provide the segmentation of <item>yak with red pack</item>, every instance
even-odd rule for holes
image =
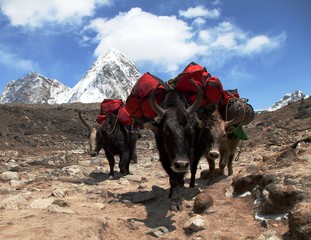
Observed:
[[[202,94],[200,88],[196,85],[197,93],[197,98],[192,105],[188,107],[182,94],[175,90],[171,89],[166,92],[165,97],[161,106],[155,101],[155,95],[158,87],[153,90],[150,99],[150,104],[156,115],[153,122],[146,123],[144,127],[151,129],[154,133],[159,154],[159,158],[163,168],[169,176],[170,188],[169,198],[171,198],[170,209],[175,211],[182,210],[182,200],[180,191],[184,184],[184,177],[187,171],[189,170],[193,155],[193,148],[196,120],[195,113],[202,101]]]
[[[242,125],[248,124],[254,117],[254,112],[251,106],[244,100],[239,97],[237,90],[227,91],[223,90],[222,84],[218,78],[213,76],[203,67],[196,63],[192,62],[186,66],[182,73],[173,79],[169,80],[168,84],[177,91],[183,93],[189,105],[193,103],[197,96],[196,85],[200,88],[203,94],[203,99],[200,106],[197,110],[198,120],[199,124],[197,125],[195,138],[194,151],[194,155],[191,166],[191,176],[190,187],[194,187],[195,181],[195,177],[198,161],[204,153],[209,163],[210,177],[208,183],[214,182],[215,168],[215,162],[216,158],[220,157],[219,169],[223,175],[224,169],[228,165],[228,174],[232,175],[232,162],[240,136],[236,137],[238,132],[243,132]],[[192,82],[196,83],[194,86]]]
[[[104,149],[105,154],[109,163],[110,170],[109,175],[110,179],[114,178],[115,155],[119,155],[119,165],[120,173],[124,175],[129,174],[129,166],[131,161],[137,162],[136,147],[136,143],[140,136],[139,132],[131,127],[132,123],[132,119],[128,119],[129,115],[123,106],[121,100],[104,100],[101,106],[101,110],[95,123],[91,124],[85,120],[79,111],[79,117],[82,123],[88,128],[90,145],[90,155],[94,157],[98,155],[101,149]]]

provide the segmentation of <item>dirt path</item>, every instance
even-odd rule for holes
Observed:
[[[34,166],[27,175],[32,174],[37,176],[35,181],[29,183],[20,190],[7,193],[2,189],[2,198],[10,199],[12,206],[16,205],[16,209],[1,209],[0,214],[0,239],[128,239],[156,239],[152,234],[145,234],[152,229],[163,226],[170,232],[162,235],[161,239],[259,239],[260,235],[267,231],[276,231],[276,236],[282,236],[287,230],[287,226],[277,221],[266,229],[262,227],[260,221],[254,219],[253,200],[251,196],[240,198],[229,197],[231,186],[231,177],[217,182],[207,188],[205,180],[198,179],[196,189],[185,188],[184,193],[184,210],[180,212],[172,212],[168,210],[169,201],[168,196],[168,179],[157,160],[149,161],[153,158],[157,158],[157,153],[149,153],[137,164],[131,165],[132,176],[127,179],[118,177],[114,180],[107,180],[108,165],[105,159],[104,164],[98,171],[98,166],[90,165],[90,160],[79,162],[82,170],[92,175],[99,181],[94,186],[83,183],[74,183],[68,178],[51,179],[37,177],[52,170]],[[193,205],[193,198],[198,192],[198,188],[204,189],[213,197],[214,205],[203,217],[206,222],[206,229],[189,235],[185,234],[183,227],[185,223],[190,217]],[[139,191],[153,196],[141,203],[135,203],[125,200],[130,196],[135,196]],[[43,200],[50,203],[58,199],[58,204],[44,204],[39,207],[34,205],[37,200]],[[50,195],[54,190],[62,190],[67,193],[64,197]],[[186,186],[188,186],[189,178],[187,174]]]

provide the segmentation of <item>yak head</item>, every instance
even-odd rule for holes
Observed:
[[[106,114],[107,117],[103,124],[94,123],[92,124],[88,123],[83,117],[81,113],[81,111],[79,111],[79,117],[84,126],[86,126],[88,130],[89,143],[90,147],[89,154],[93,157],[97,156],[107,140],[107,135],[109,135],[113,134],[114,129],[111,130],[112,121],[113,121],[112,117],[110,114]]]
[[[216,159],[218,158],[220,154],[220,150],[221,146],[225,146],[228,140],[228,136],[234,132],[235,128],[232,124],[234,123],[235,119],[228,121],[224,121],[221,116],[218,109],[216,107],[216,110],[215,110],[207,121],[206,128],[208,130],[209,134],[209,146],[207,149],[207,156],[211,159]]]
[[[189,169],[191,160],[193,153],[194,129],[196,119],[195,116],[195,112],[199,107],[203,98],[200,88],[193,82],[196,87],[198,94],[196,101],[191,106],[187,108],[184,99],[181,94],[174,90],[170,90],[166,94],[162,107],[159,106],[155,100],[155,93],[159,85],[152,92],[150,96],[150,104],[152,108],[157,115],[154,119],[154,123],[148,124],[147,128],[150,128],[155,134],[161,162],[169,165],[169,167],[173,172],[180,173],[184,173]]]

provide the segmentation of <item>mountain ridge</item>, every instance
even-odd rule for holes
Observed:
[[[134,85],[141,76],[141,74],[133,62],[116,49],[112,48],[99,56],[82,78],[72,89],[66,86],[59,81],[55,79],[48,78],[34,71],[29,73],[23,78],[9,82],[6,87],[0,98],[0,103],[39,103],[56,104],[80,102],[85,103],[100,102],[107,98],[116,99],[121,99],[125,101],[131,90]],[[285,94],[281,99],[266,109],[254,110],[258,113],[266,111],[275,111],[293,102],[310,97],[297,89],[294,92]]]
[[[22,78],[17,80],[13,80],[8,83],[3,93],[0,97],[0,103],[23,103],[27,104],[36,103],[57,103],[57,100],[69,92],[70,88],[66,86],[59,81],[55,79],[51,79],[44,76],[34,71],[32,71]]]

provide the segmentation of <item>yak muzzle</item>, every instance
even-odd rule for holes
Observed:
[[[208,152],[208,157],[211,159],[215,159],[219,157],[219,151],[212,150]]]
[[[177,172],[182,173],[188,171],[188,170],[190,166],[190,164],[188,160],[177,160],[173,161],[173,163],[171,167],[174,172]]]

